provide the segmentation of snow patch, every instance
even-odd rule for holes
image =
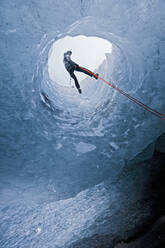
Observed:
[[[86,153],[96,149],[96,146],[92,144],[88,143],[81,142],[73,145],[75,145],[76,152],[77,151],[79,153]]]

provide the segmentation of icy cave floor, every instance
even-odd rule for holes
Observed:
[[[41,201],[39,202],[35,201],[35,193],[33,200],[26,195],[24,198],[22,193],[20,199],[18,197],[11,201],[10,196],[13,195],[12,189],[6,190],[5,194],[9,197],[5,202],[1,202],[1,219],[0,223],[1,227],[0,235],[1,239],[0,243],[2,247],[34,247],[38,248],[57,247],[113,247],[139,248],[146,247],[163,247],[164,241],[164,219],[163,217],[154,225],[155,220],[164,214],[164,206],[162,202],[164,195],[164,169],[165,153],[155,152],[153,158],[149,160],[139,163],[132,162],[129,166],[126,167],[115,181],[108,180],[90,189],[83,191],[74,197],[64,200],[48,202]],[[126,243],[122,243],[115,246],[119,242],[124,239]],[[150,169],[150,175],[146,172]]]

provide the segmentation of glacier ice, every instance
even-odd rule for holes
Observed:
[[[102,82],[89,79],[82,82],[84,92],[81,98],[74,89],[55,84],[51,81],[48,71],[48,61],[50,48],[54,42],[67,36],[74,37],[80,35],[89,37],[96,36],[112,42],[112,53],[106,54],[106,58],[97,70],[101,76],[146,104],[163,113],[165,108],[164,92],[165,88],[164,80],[165,64],[165,18],[164,14],[165,2],[161,0],[106,0],[100,1],[96,0],[40,1],[15,1],[1,0],[0,9],[1,24],[0,29],[0,83],[1,87],[0,130],[0,214],[0,244],[1,248],[16,247],[27,247],[96,247],[96,243],[92,243],[94,238],[101,245],[106,243],[110,246],[118,238],[128,238],[140,224],[144,222],[152,213],[146,197],[147,182],[149,175],[149,168],[144,165],[140,168],[133,165],[129,166],[129,161],[135,158],[147,147],[146,157],[142,156],[141,160],[152,157],[155,141],[165,130],[164,122],[133,103]],[[161,141],[160,147],[165,143]]]

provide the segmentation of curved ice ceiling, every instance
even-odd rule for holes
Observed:
[[[72,135],[76,141],[77,138],[84,142],[90,136],[91,145],[94,145],[96,154],[102,154],[106,157],[111,159],[110,167],[117,163],[121,165],[123,160],[129,160],[142,151],[148,144],[152,143],[155,139],[164,129],[164,123],[142,109],[135,105],[123,96],[121,96],[102,82],[89,79],[82,83],[83,94],[81,96],[75,92],[72,88],[67,89],[58,85],[53,84],[49,78],[47,60],[50,47],[54,40],[48,35],[43,43],[44,50],[41,54],[42,62],[45,58],[44,66],[40,65],[40,58],[39,60],[38,69],[43,71],[42,78],[39,79],[41,83],[41,89],[48,94],[51,103],[58,113],[54,115],[56,125],[59,125],[59,131],[65,133],[66,137]],[[163,86],[159,81],[156,85],[151,83],[146,90],[146,82],[148,78],[146,71],[147,64],[144,63],[143,50],[137,42],[131,43],[128,39],[122,38],[112,33],[107,32],[108,28],[106,24],[105,20],[99,20],[93,17],[87,17],[78,21],[66,30],[65,33],[57,35],[59,39],[67,35],[75,36],[82,34],[86,36],[94,36],[103,38],[110,41],[113,45],[112,54],[107,54],[106,60],[102,64],[97,70],[102,77],[111,82],[135,97],[141,100],[145,103],[157,108],[154,104],[154,100],[158,97],[158,93]],[[145,132],[152,124],[158,127],[152,132]],[[81,153],[79,148],[79,152],[75,148],[77,143],[72,143],[73,152],[75,152]],[[97,140],[102,141],[101,146],[96,144]],[[158,99],[162,99],[161,93],[162,89]],[[151,90],[152,98],[148,94]],[[159,109],[163,111],[163,106]],[[91,31],[88,27],[92,27]],[[161,105],[164,103],[161,100]],[[145,53],[147,48],[145,46]],[[153,48],[148,47],[149,50]]]

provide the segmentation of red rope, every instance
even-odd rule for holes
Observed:
[[[102,80],[104,82],[119,92],[134,102],[145,109],[146,110],[151,113],[163,120],[165,121],[165,115],[164,115],[148,106],[149,105],[146,105],[130,95],[125,92],[119,88],[109,82],[102,78],[98,76],[98,79]],[[91,73],[92,75],[97,77],[97,75],[90,71],[85,68],[81,67],[82,69],[86,70],[86,71]]]

